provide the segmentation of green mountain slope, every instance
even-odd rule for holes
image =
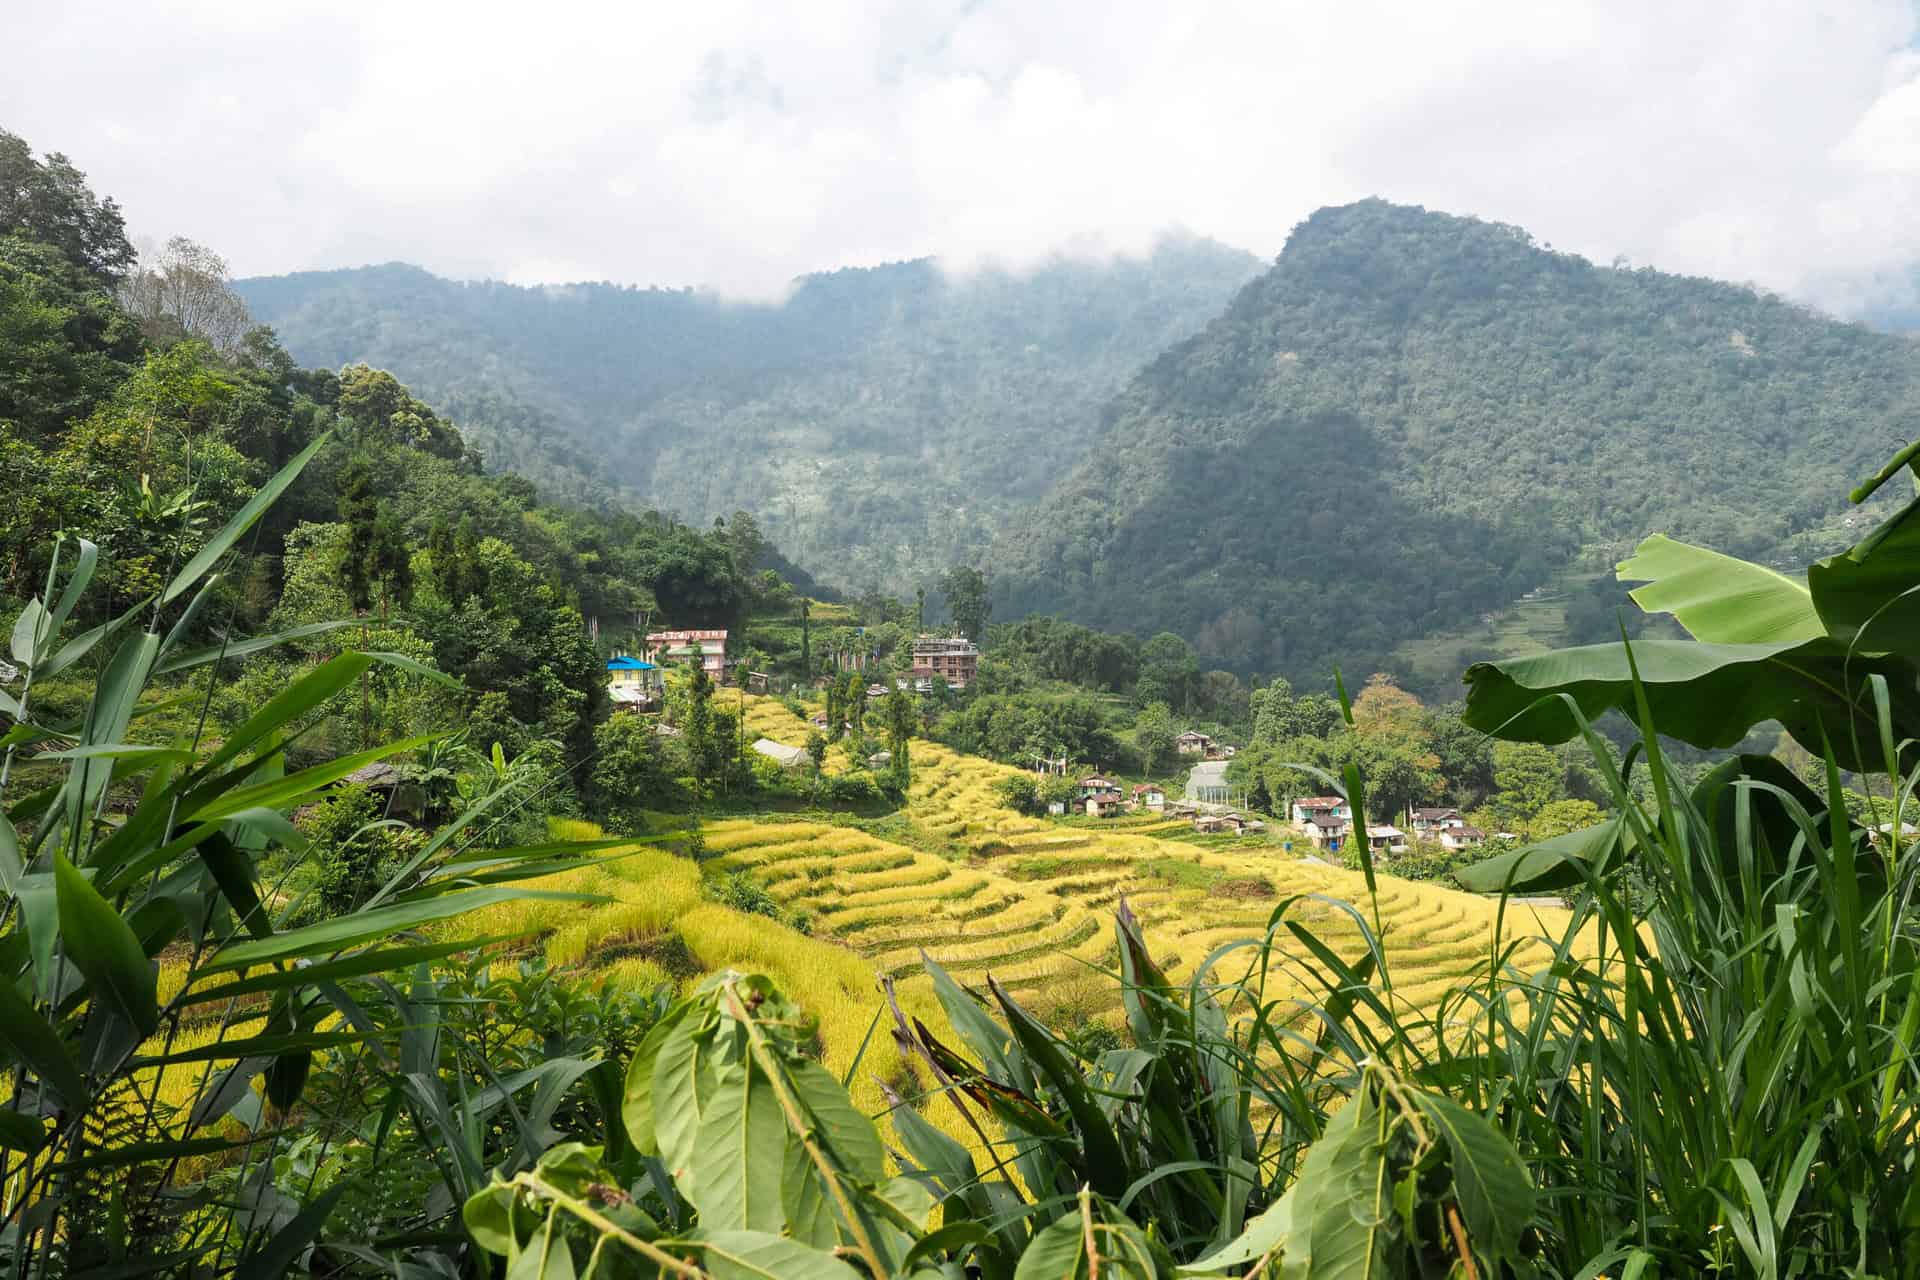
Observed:
[[[1612,270],[1540,248],[1516,228],[1372,201],[1319,211],[1295,230],[1278,262],[1202,332],[1151,362],[1105,412],[1103,435],[1026,520],[1009,527],[997,546],[999,614],[1056,609],[1092,625],[1185,633],[1211,662],[1318,680],[1339,660],[1350,671],[1400,664],[1391,655],[1427,635],[1469,628],[1574,569],[1603,567],[1642,535],[1659,529],[1747,557],[1790,559],[1840,544],[1838,495],[1912,431],[1920,399],[1914,346],[1741,287],[1647,271]],[[1608,601],[1580,600],[1567,614],[1586,628],[1611,626]]]
[[[1024,276],[990,271],[953,281],[925,261],[807,276],[781,305],[729,304],[703,293],[590,284],[540,288],[453,282],[401,265],[240,281],[251,309],[303,363],[333,366],[360,359],[388,369],[460,421],[495,463],[528,476],[559,498],[646,503],[700,522],[743,507],[761,514],[766,532],[797,562],[837,586],[902,588],[986,547],[997,529],[1071,465],[1099,427],[1098,411],[1153,354],[1199,330],[1260,267],[1253,256],[1201,239],[1168,239],[1148,258],[1097,263],[1058,260]]]

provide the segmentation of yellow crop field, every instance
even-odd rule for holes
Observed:
[[[1374,918],[1360,873],[1284,855],[1270,844],[1224,837],[1207,845],[1157,838],[1188,830],[1186,822],[1145,815],[1095,827],[1038,820],[1000,807],[992,788],[1012,768],[916,740],[906,813],[916,825],[966,851],[952,860],[903,848],[847,828],[740,820],[709,827],[708,847],[725,851],[723,866],[756,873],[785,904],[811,913],[817,934],[836,938],[911,992],[925,985],[918,976],[923,952],[969,983],[991,975],[1045,1012],[1066,991],[1082,1015],[1089,1002],[1087,977],[1114,964],[1112,916],[1123,896],[1144,925],[1150,946],[1171,973],[1187,978],[1221,945],[1262,935],[1276,906],[1294,898],[1287,912],[1350,963],[1359,959]],[[1397,1002],[1431,1006],[1470,971],[1487,963],[1498,929],[1503,941],[1527,940],[1511,958],[1522,969],[1545,965],[1568,916],[1560,909],[1511,906],[1501,921],[1495,903],[1439,886],[1382,875],[1378,900],[1380,935]],[[1283,934],[1268,974],[1269,994],[1308,993],[1306,948]],[[1117,990],[1095,982],[1094,1011],[1116,1012]],[[1242,950],[1224,960],[1220,977],[1238,976],[1251,952]]]

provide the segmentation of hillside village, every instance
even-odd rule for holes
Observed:
[[[1037,802],[1048,818],[1112,820],[1132,815],[1186,821],[1197,835],[1262,838],[1282,852],[1312,858],[1346,858],[1359,837],[1350,804],[1337,794],[1270,798],[1229,781],[1229,770],[1240,746],[1192,727],[1171,738],[1176,759],[1188,765],[1178,792],[1158,780],[1128,782],[1099,773],[1084,774],[1066,786],[1070,760],[1035,757],[1031,772],[1056,784]],[[698,666],[715,683],[762,695],[776,690],[821,695],[836,678],[869,677],[849,683],[865,701],[876,702],[897,690],[924,700],[962,695],[978,679],[981,648],[966,637],[921,632],[892,655],[867,639],[864,627],[832,651],[832,671],[797,689],[794,679],[754,670],[729,651],[730,630],[683,628],[648,631],[641,656],[618,653],[607,661],[608,695],[616,710],[659,716],[665,709],[666,672]],[[1369,821],[1358,826],[1376,859],[1390,860],[1422,846],[1454,855],[1519,838],[1511,833],[1490,834],[1467,821],[1458,808],[1408,806],[1396,823]],[[780,771],[803,771],[813,760],[806,744],[759,736],[748,748]],[[805,718],[812,733],[837,738],[828,711],[816,711]],[[890,767],[890,752],[878,751],[856,757],[855,764],[877,773]],[[671,737],[679,729],[661,717],[656,732]],[[846,720],[838,728],[851,733],[856,727]]]

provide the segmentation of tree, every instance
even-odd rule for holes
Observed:
[[[1246,799],[1247,807],[1256,812],[1270,815],[1273,811],[1273,800],[1263,774],[1255,773],[1252,784],[1247,793]]]
[[[383,619],[388,615],[390,606],[407,607],[412,598],[414,582],[411,561],[411,550],[399,521],[391,509],[382,504],[375,521],[371,559],[373,575],[380,587],[381,612]]]
[[[856,737],[865,733],[864,721],[868,702],[867,685],[862,672],[850,671],[844,675],[847,683],[845,698],[848,720]]]
[[[810,637],[810,600],[802,595],[800,602],[801,636],[800,665],[801,677],[803,681],[812,679],[812,667]]]
[[[714,715],[712,705],[713,683],[706,671],[704,663],[697,654],[692,664],[683,737],[694,782],[694,798],[697,803],[706,797],[708,783],[717,773],[716,764],[719,753],[714,730]]]
[[[904,795],[910,782],[909,745],[915,718],[912,697],[897,684],[888,696],[886,709],[891,772],[894,788],[898,793]]]
[[[214,251],[186,237],[172,237],[150,262],[141,264],[120,286],[119,296],[127,310],[139,320],[148,338],[162,343],[184,337],[203,341],[227,356],[239,356],[254,325],[245,303],[230,285],[228,262]]]
[[[1154,635],[1142,648],[1136,693],[1142,702],[1162,702],[1176,712],[1186,712],[1192,708],[1200,677],[1197,659],[1191,646],[1180,636],[1167,632]]]
[[[356,457],[343,476],[339,508],[340,515],[348,530],[347,540],[339,567],[340,580],[347,594],[349,604],[357,615],[366,613],[372,605],[372,586],[375,570],[375,550],[378,503],[373,493],[370,472],[364,460]]]
[[[1152,702],[1142,711],[1136,721],[1134,737],[1145,771],[1150,774],[1157,773],[1172,760],[1175,749],[1175,730],[1171,712],[1164,702]]]
[[[643,828],[642,809],[666,807],[674,801],[678,789],[665,760],[662,741],[650,718],[617,713],[594,730],[595,753],[591,773],[591,808],[597,818],[612,829],[624,833],[636,833]]]
[[[938,586],[945,596],[956,627],[969,639],[977,643],[984,637],[992,608],[989,596],[989,582],[985,574],[977,568],[962,565],[953,567],[939,579]]]
[[[1523,826],[1563,794],[1565,770],[1561,757],[1552,749],[1539,743],[1496,741],[1492,749],[1494,782],[1496,789],[1491,805],[1502,823],[1511,826]]]
[[[810,731],[805,742],[805,750],[812,763],[816,777],[823,771],[828,745],[826,738],[817,730]]]
[[[126,236],[123,215],[113,198],[98,199],[85,182],[85,176],[61,153],[47,153],[43,160],[36,160],[29,145],[18,136],[0,129],[0,237],[17,236],[56,247],[72,266],[103,286],[114,286],[138,257]]]
[[[827,738],[831,742],[838,741],[843,734],[846,715],[844,685],[841,675],[835,674],[829,678],[826,691]]]
[[[1356,729],[1363,731],[1375,728],[1395,727],[1418,728],[1423,717],[1424,707],[1416,696],[1400,688],[1394,678],[1386,673],[1377,673],[1370,677],[1359,696],[1352,702],[1352,716]]]
[[[1605,815],[1598,805],[1583,799],[1567,798],[1552,801],[1542,807],[1526,825],[1525,834],[1528,841],[1537,842],[1593,826],[1602,821]]]

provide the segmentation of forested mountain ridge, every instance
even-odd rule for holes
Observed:
[[[361,360],[392,370],[432,403],[457,417],[494,462],[528,476],[557,497],[652,505],[701,521],[742,506],[763,514],[768,533],[796,561],[838,586],[906,589],[987,546],[997,528],[1072,463],[1098,427],[1098,410],[1149,357],[1201,328],[1260,267],[1254,256],[1204,240],[1168,237],[1147,258],[1092,262],[1058,259],[1024,275],[992,270],[951,278],[927,260],[806,276],[780,305],[729,303],[703,292],[589,284],[537,287],[447,281],[402,264],[239,281],[239,292],[299,360],[329,368]]]
[[[1278,262],[1202,332],[1153,360],[1105,412],[1102,437],[1024,522],[1009,529],[996,547],[998,611],[1056,610],[1095,626],[1178,630],[1194,640],[1204,661],[1323,680],[1337,657],[1349,671],[1380,667],[1400,641],[1498,609],[1578,561],[1606,561],[1656,529],[1752,558],[1787,559],[1819,549],[1850,485],[1910,431],[1920,395],[1914,346],[1742,287],[1646,270],[1609,269],[1537,245],[1520,229],[1373,200],[1319,211],[1295,229]]]

